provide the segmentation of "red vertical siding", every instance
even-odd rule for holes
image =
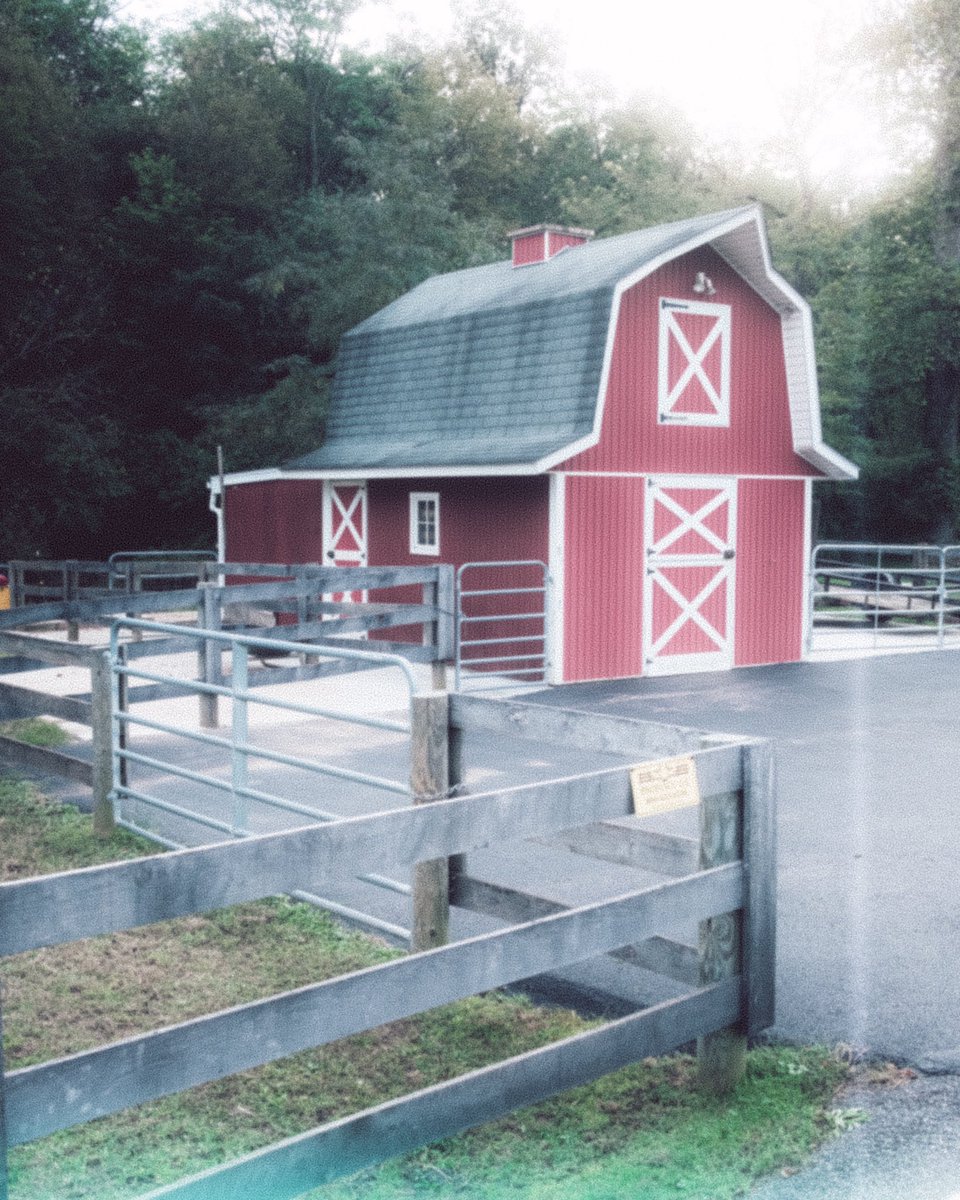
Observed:
[[[560,250],[584,244],[587,240],[584,236],[554,231],[548,232],[547,251],[547,257],[551,257],[559,252]]]
[[[703,248],[667,264],[623,294],[616,334],[601,436],[597,445],[563,464],[563,470],[640,471],[710,475],[779,474],[814,476],[819,474],[793,451],[780,317],[711,248]],[[691,287],[699,270],[710,276],[716,290],[709,302],[731,305],[731,356],[730,423],[728,427],[657,424],[659,298],[696,299]]]
[[[801,658],[803,639],[803,604],[805,580],[805,485],[799,480],[748,480],[740,480],[738,495],[738,519],[735,642],[735,664],[739,666],[795,661]]]
[[[372,480],[369,484],[369,565],[406,565],[427,566],[444,563],[458,567],[467,562],[536,559],[547,563],[549,542],[548,478],[544,477]],[[440,543],[438,556],[409,553],[409,494],[414,491],[439,493]],[[533,586],[539,582],[534,573],[521,578],[514,572],[509,579],[497,574],[487,577],[475,572],[470,581],[469,587]],[[530,621],[501,627],[498,622],[485,624],[483,637],[543,634],[542,622]],[[419,588],[407,588],[372,594],[371,598],[411,603],[419,600]],[[474,616],[485,610],[493,614],[504,612],[501,599],[472,599],[469,610]],[[512,612],[537,611],[541,606],[539,596],[511,598]],[[393,640],[420,639],[420,628],[409,628],[388,634]],[[516,649],[493,646],[482,653],[517,653]]]
[[[545,560],[548,550],[548,480],[543,477],[371,480],[368,486],[369,520],[368,562],[372,565],[429,565],[441,562],[458,566],[468,561],[536,558]],[[440,497],[440,546],[438,556],[409,553],[409,494],[414,491],[437,492]]]
[[[565,523],[565,577],[564,616],[566,652],[563,678],[568,681],[636,676],[642,672],[641,615],[644,560],[643,549],[644,479],[570,476],[566,480]]]
[[[547,235],[545,231],[513,238],[513,266],[519,266],[544,261],[547,256],[546,241]]]
[[[225,490],[226,555],[229,562],[297,563],[322,561],[322,483],[318,480],[282,480],[228,486]]]

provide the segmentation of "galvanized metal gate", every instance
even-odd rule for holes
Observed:
[[[343,760],[330,727],[352,727],[355,739],[363,728],[397,736],[399,764],[405,767],[412,728],[411,717],[364,712],[335,698],[320,704],[250,684],[250,658],[288,654],[342,661],[345,666],[380,668],[396,673],[401,706],[409,708],[419,685],[408,661],[395,654],[253,636],[126,618],[113,622],[109,654],[112,679],[112,799],[116,824],[172,850],[221,839],[244,839],[303,823],[330,823],[349,815],[340,806],[348,789],[384,792],[407,804],[412,799],[409,777],[396,778],[351,768]],[[217,664],[210,682],[174,673],[176,666],[162,670],[150,657],[151,635],[175,636],[194,646],[198,657],[213,656]],[[405,939],[410,931],[303,888],[292,894],[349,920],[395,938]],[[138,701],[135,711],[129,700],[152,700],[143,684],[154,685],[158,698],[200,699],[200,728],[175,708],[172,715],[146,714]],[[311,719],[313,739],[295,740],[302,748],[293,754],[263,714],[270,712]],[[366,873],[356,877],[376,887],[409,896],[411,885],[386,875]],[[322,779],[337,781],[337,789],[327,789],[333,804],[323,805]],[[148,635],[130,662],[132,632]],[[188,653],[179,665],[189,673],[198,658]]]
[[[960,641],[960,547],[912,544],[823,543],[816,546],[812,552],[809,580],[807,652],[842,652],[858,648],[876,650],[952,646]]]
[[[464,563],[458,570],[456,578],[456,631],[455,686],[457,691],[491,689],[523,683],[537,683],[545,678],[549,658],[548,635],[549,593],[550,582],[547,565],[539,560],[509,560]]]

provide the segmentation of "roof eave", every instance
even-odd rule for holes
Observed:
[[[856,480],[859,476],[859,468],[834,449],[820,441],[812,444],[797,446],[795,451],[813,466],[820,470],[826,478],[841,480]]]
[[[554,461],[561,461],[570,454],[551,455],[535,462],[461,465],[418,465],[410,466],[296,469],[271,468],[226,474],[223,479],[224,487],[284,480],[340,480],[467,477],[528,476],[545,474]],[[219,477],[213,476],[208,482],[208,488],[215,492],[219,492]]]

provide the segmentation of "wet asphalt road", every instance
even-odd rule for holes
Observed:
[[[725,674],[568,686],[525,699],[772,738],[776,746],[779,780],[778,994],[775,1036],[789,1040],[845,1044],[878,1057],[917,1065],[921,1072],[896,1086],[854,1086],[837,1098],[839,1108],[861,1110],[866,1120],[823,1146],[809,1165],[792,1177],[775,1176],[750,1193],[750,1200],[960,1200],[960,654],[930,652],[850,661],[743,669]]]
[[[696,726],[702,729],[773,738],[776,748],[778,779],[778,995],[775,1035],[790,1040],[844,1043],[899,1062],[960,1069],[960,654],[930,652],[831,662],[740,669],[729,673],[565,686],[524,698],[531,701]]]

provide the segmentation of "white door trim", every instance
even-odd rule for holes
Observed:
[[[325,480],[323,486],[322,511],[322,548],[324,565],[356,566],[363,567],[368,566],[368,505],[366,480],[335,481]],[[366,591],[327,593],[323,599],[335,602],[347,601],[360,603],[366,600]],[[339,547],[336,543],[345,532],[351,534],[357,546]],[[356,489],[356,495],[349,500],[340,495],[348,489]]]
[[[734,665],[736,516],[737,479],[727,477],[687,476],[649,476],[644,507],[643,674],[660,675],[726,669]],[[694,652],[664,653],[677,634],[688,622],[696,626],[714,648]],[[692,596],[676,587],[676,574],[686,569],[703,571],[704,567],[714,571]],[[723,623],[719,629],[702,612],[707,602],[721,586],[726,589]],[[677,609],[672,621],[655,635],[655,605],[665,599]],[[677,524],[657,540],[655,536],[657,508],[668,510],[677,520]],[[727,508],[726,537],[704,524],[710,516],[726,504]],[[693,533],[708,547],[694,552],[677,552],[672,548],[689,533]],[[703,503],[686,506],[669,493],[688,489],[704,490]]]

